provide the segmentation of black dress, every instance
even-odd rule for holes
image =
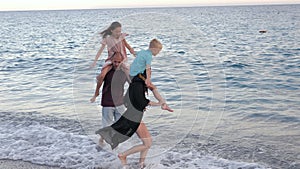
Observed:
[[[150,100],[146,99],[145,94],[147,90],[144,80],[140,79],[139,76],[135,76],[132,80],[127,91],[124,99],[124,103],[127,108],[127,109],[124,113],[120,118],[120,119],[110,126],[105,127],[96,131],[95,133],[101,135],[101,136],[106,142],[110,144],[112,149],[113,149],[118,146],[118,144],[123,142],[130,138],[136,131],[139,126],[142,119],[145,108],[148,104]],[[145,73],[143,75],[145,78]]]

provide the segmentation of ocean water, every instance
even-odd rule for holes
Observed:
[[[89,68],[99,47],[101,38],[99,32],[116,20],[122,22],[122,31],[129,34],[127,41],[136,51],[147,48],[148,43],[153,37],[161,40],[164,46],[162,52],[153,59],[152,74],[153,82],[175,111],[174,113],[165,112],[156,107],[149,107],[145,113],[144,120],[153,138],[153,144],[149,152],[146,164],[159,168],[232,169],[300,169],[300,91],[300,5],[272,5],[266,6],[201,7],[189,8],[106,9],[90,10],[0,12],[0,61],[0,159],[24,160],[34,163],[65,168],[96,168],[113,169],[122,167],[115,154],[141,142],[135,135],[112,152],[107,145],[100,149],[97,145],[98,136],[93,132],[101,127],[101,113],[100,98],[94,103],[89,102],[95,87],[95,77],[99,72],[107,55],[104,51],[95,69]],[[131,166],[136,167],[139,155],[128,156],[128,161]],[[129,55],[128,65],[134,58]],[[268,30],[260,34],[259,30]],[[148,97],[154,99],[150,92]]]

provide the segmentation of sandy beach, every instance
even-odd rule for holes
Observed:
[[[52,167],[43,165],[39,165],[28,162],[21,161],[17,160],[18,161],[12,160],[0,160],[0,168],[3,169],[61,169],[58,167]]]

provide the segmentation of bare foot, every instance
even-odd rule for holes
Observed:
[[[104,144],[104,140],[101,136],[99,140],[99,145],[102,146],[104,146],[105,142]]]
[[[90,100],[91,103],[94,103],[97,97],[95,94]]]
[[[147,166],[143,163],[145,162],[140,162],[139,165],[140,165],[140,169],[143,169]]]
[[[121,154],[118,154],[118,158],[120,159],[122,166],[127,166],[127,162],[125,154],[124,156],[123,153],[119,153]]]
[[[164,102],[161,106],[162,109],[165,110],[170,111],[168,112],[173,112],[173,110],[165,103]]]

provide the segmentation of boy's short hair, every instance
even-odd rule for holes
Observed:
[[[160,41],[156,39],[153,39],[150,41],[149,48],[157,48],[162,49],[162,45]]]

